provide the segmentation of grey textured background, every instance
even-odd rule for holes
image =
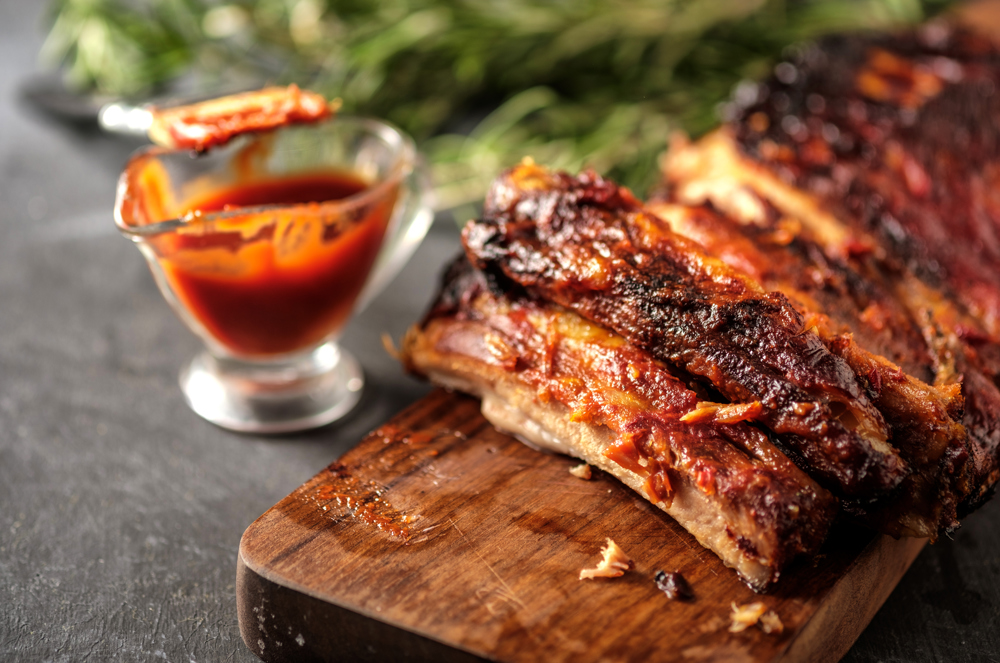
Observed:
[[[179,366],[198,349],[198,342],[177,322],[153,284],[138,251],[114,231],[111,216],[115,180],[127,156],[140,143],[53,121],[19,100],[18,87],[37,67],[35,59],[44,31],[40,17],[44,2],[0,2],[0,660],[255,661],[238,634],[234,593],[236,551],[242,532],[254,519],[379,424],[424,393],[428,387],[406,377],[382,349],[378,337],[383,330],[398,338],[429,300],[439,266],[457,249],[457,236],[450,222],[439,223],[401,277],[349,328],[343,341],[367,368],[368,386],[362,405],[346,423],[306,434],[266,438],[228,433],[198,419],[184,405],[176,383]],[[974,515],[957,535],[926,550],[847,657],[848,661],[1000,661],[1000,500]]]

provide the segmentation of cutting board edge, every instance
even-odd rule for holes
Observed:
[[[822,663],[839,661],[847,653],[895,588],[926,544],[928,539],[905,538],[895,539],[883,534],[866,546],[860,555],[824,597],[820,606],[789,643],[784,652],[774,659],[774,663]],[[863,590],[867,595],[876,594],[876,600],[860,601],[856,600]],[[853,619],[845,620],[842,615],[856,615]],[[858,606],[864,607],[860,612],[850,609]]]
[[[283,503],[294,498],[297,491],[293,491],[248,526],[241,537],[237,561],[237,586],[238,618],[244,640],[254,652],[254,648],[243,633],[244,615],[248,620],[253,607],[248,596],[241,596],[240,574],[252,574],[257,579],[252,581],[248,575],[244,580],[247,587],[254,585],[262,587],[267,586],[273,592],[286,592],[298,594],[306,601],[314,601],[325,606],[330,606],[333,611],[344,615],[349,614],[354,617],[394,629],[403,640],[415,637],[471,656],[470,661],[489,660],[486,654],[463,649],[456,643],[445,643],[432,634],[397,622],[386,616],[367,611],[357,606],[342,604],[333,596],[322,592],[314,591],[289,577],[284,576],[266,568],[265,564],[271,560],[248,560],[246,541],[261,534],[261,530],[268,527],[267,521],[270,516],[279,514]],[[434,661],[440,658],[412,659]],[[264,595],[258,591],[257,596]]]
[[[304,660],[343,660],[366,661],[400,660],[475,663],[491,659],[440,641],[429,635],[352,607],[340,605],[329,597],[317,595],[287,578],[279,577],[245,558],[242,537],[237,562],[236,590],[238,619],[241,636],[248,648],[264,661],[277,663]],[[895,539],[883,536],[872,541],[847,572],[825,595],[821,605],[772,663],[808,662],[815,663],[835,662],[842,658],[867,626],[926,544],[926,539]],[[338,632],[353,631],[359,635],[332,645],[321,625],[339,621]],[[261,616],[265,603],[295,602],[296,611],[268,610]],[[268,628],[267,619],[275,620],[277,614],[303,617],[300,621],[291,620],[279,627],[273,623]],[[244,537],[254,535],[270,509],[246,529]],[[875,602],[855,600],[862,593],[878,595]],[[371,642],[389,643],[388,649],[370,650]],[[310,645],[306,650],[294,640],[299,636]],[[843,614],[856,614],[856,619],[844,620]],[[392,629],[393,637],[386,638],[386,628]],[[850,609],[859,605],[865,608],[860,612]]]
[[[241,551],[237,558],[236,591],[238,624],[244,644],[259,658],[267,663],[297,663],[301,661],[355,661],[359,663],[376,663],[388,660],[401,661],[439,661],[443,663],[482,663],[489,660],[411,630],[315,596],[310,593],[270,579],[246,563]],[[335,622],[337,635],[349,632],[352,636],[333,639],[329,624]],[[392,636],[387,638],[387,628]]]

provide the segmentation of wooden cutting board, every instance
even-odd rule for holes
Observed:
[[[264,661],[577,661],[832,661],[840,658],[863,630],[923,546],[923,540],[892,540],[844,527],[834,531],[821,555],[788,571],[773,592],[759,596],[667,516],[609,476],[597,472],[589,482],[570,475],[574,460],[534,451],[496,430],[480,416],[478,400],[438,390],[416,403],[269,510],[245,531],[240,546],[237,579],[238,608],[242,639]],[[767,634],[755,626],[738,634],[729,632],[731,605],[762,601],[782,619],[784,632]],[[635,569],[616,579],[578,580],[579,570],[595,566],[608,536],[635,561]],[[670,600],[653,582],[657,570],[680,571],[692,586],[696,597],[690,602]]]

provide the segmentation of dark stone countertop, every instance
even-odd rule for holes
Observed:
[[[367,432],[428,391],[428,386],[407,377],[380,346],[382,331],[398,338],[429,300],[440,265],[457,250],[457,233],[451,223],[438,221],[413,261],[371,307],[353,320],[342,341],[366,367],[368,383],[362,404],[345,423],[304,434],[268,437],[229,433],[203,421],[186,408],[177,385],[177,369],[200,345],[178,322],[157,290],[139,252],[115,232],[111,218],[115,181],[128,154],[141,143],[54,121],[20,100],[18,88],[37,69],[36,56],[42,39],[41,2],[0,4],[0,535],[0,660],[82,661],[87,660],[255,661],[238,633],[234,589],[237,547],[243,530],[259,515],[346,450]],[[994,501],[969,519],[955,537],[927,548],[851,651],[848,661],[1000,661],[1000,501]]]

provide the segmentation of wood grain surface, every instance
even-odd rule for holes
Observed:
[[[586,482],[569,474],[574,460],[534,451],[494,429],[480,416],[478,400],[438,390],[416,403],[272,508],[247,529],[241,541],[237,587],[241,632],[247,645],[264,660],[401,660],[598,661],[716,661],[837,660],[847,651],[923,546],[923,541],[880,538],[845,526],[834,529],[822,554],[791,569],[770,594],[757,595],[667,516],[605,474]],[[768,634],[755,627],[739,633],[729,633],[731,605],[762,601],[782,619],[784,632]],[[578,580],[579,570],[595,565],[609,536],[635,561],[634,569],[615,579]],[[653,582],[657,570],[680,571],[695,589],[693,601],[670,600]]]

